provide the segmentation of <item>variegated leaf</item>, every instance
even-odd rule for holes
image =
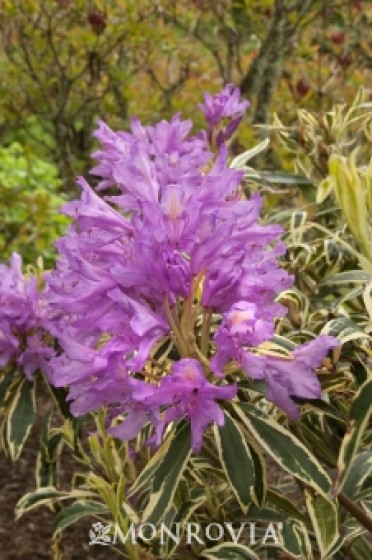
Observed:
[[[108,514],[109,512],[107,505],[96,501],[90,500],[88,501],[77,501],[62,509],[55,517],[53,525],[53,538],[54,538],[65,529],[69,526],[83,518],[97,515]]]
[[[168,509],[172,504],[173,497],[188,461],[191,453],[191,445],[190,424],[181,422],[173,433],[169,436],[171,440],[154,474],[151,494],[143,515],[143,522],[157,524]]]
[[[174,526],[179,528],[179,539],[181,540],[186,524],[195,511],[206,501],[206,495],[204,489],[200,488],[193,488],[190,492],[190,497],[182,504],[178,510],[174,509],[173,515],[166,517],[165,521],[166,521],[165,525],[171,530]],[[167,557],[171,557],[171,555],[178,545],[177,539],[170,537],[165,540],[165,548]]]
[[[319,495],[315,496],[311,493],[305,491],[305,498],[308,512],[310,516],[318,546],[321,554],[321,559],[323,560],[327,558],[329,552],[340,538],[339,531],[338,508],[336,503]]]
[[[311,560],[313,559],[310,540],[304,523],[297,521],[286,521],[283,525],[282,531],[279,532],[280,548],[291,556],[291,559],[306,560]]]
[[[321,332],[321,334],[338,337],[343,344],[350,341],[365,338],[369,338],[367,334],[351,319],[347,317],[341,317],[330,320],[324,327]]]
[[[24,444],[29,434],[35,418],[36,412],[35,391],[35,387],[33,383],[24,378],[18,386],[16,394],[13,397],[10,408],[7,412],[7,425],[6,432],[7,446],[13,461],[18,458],[22,450]]]
[[[360,494],[364,484],[372,472],[372,451],[365,451],[355,456],[349,471],[342,484],[342,492],[347,495],[349,499],[357,501],[361,498]],[[372,493],[372,487],[371,489],[371,495]]]
[[[247,403],[241,403],[236,405],[236,409],[243,421],[262,448],[284,469],[292,475],[326,497],[331,487],[331,482],[328,475],[320,464],[303,444],[285,428],[273,420],[266,417],[255,408]]]
[[[259,143],[259,144],[237,156],[231,161],[230,168],[241,169],[245,167],[247,162],[265,150],[270,143],[270,139],[266,137],[266,139]]]
[[[354,270],[350,271],[346,271],[328,277],[324,280],[320,282],[320,285],[341,285],[346,284],[359,283],[358,284],[367,282],[369,279],[369,275],[365,272],[361,270]]]
[[[258,556],[254,552],[254,551],[244,545],[226,542],[225,542],[211,548],[206,549],[201,553],[202,557],[206,558],[210,560],[259,560]]]
[[[244,513],[246,513],[251,502],[252,494],[255,484],[255,466],[250,449],[240,428],[236,421],[232,418],[228,412],[224,411],[225,418],[225,422],[223,426],[218,428],[214,425],[214,431],[219,457],[226,476],[237,499]]]
[[[338,464],[338,471],[340,478],[338,486],[340,492],[352,466],[354,457],[358,451],[363,435],[365,429],[368,424],[372,411],[372,377],[361,386],[354,399],[349,412],[349,427],[343,439],[339,453]]]
[[[69,492],[66,492],[58,490],[54,487],[43,487],[24,495],[18,502],[16,506],[16,517],[17,519],[25,513],[43,504],[49,504],[55,501],[77,498],[77,499],[84,498],[97,498],[97,494],[87,490],[73,490]]]

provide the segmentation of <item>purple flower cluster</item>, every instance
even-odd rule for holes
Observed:
[[[199,105],[205,116],[209,128],[208,133],[211,144],[214,138],[218,147],[229,140],[239,125],[243,115],[249,106],[249,101],[240,101],[240,91],[231,84],[227,84],[220,93],[213,95],[206,93],[204,95],[204,103]]]
[[[13,253],[9,267],[0,264],[0,368],[4,368],[14,363],[21,367],[26,376],[30,381],[36,369],[41,369],[48,374],[48,360],[54,356],[54,350],[46,344],[44,340],[46,332],[44,328],[46,320],[46,306],[38,289],[36,277],[25,278],[22,273],[22,258],[17,253]]]
[[[318,367],[329,350],[339,345],[338,339],[330,336],[321,336],[303,345],[298,346],[293,352],[291,356],[263,354],[258,353],[256,348],[273,334],[273,323],[264,319],[257,305],[244,302],[239,302],[230,312],[226,314],[215,336],[217,350],[211,361],[211,366],[216,375],[223,376],[223,367],[233,359],[240,364],[245,374],[253,379],[265,379],[267,388],[266,398],[284,410],[290,418],[297,419],[299,415],[298,407],[290,397],[294,396],[304,399],[315,399],[320,397],[321,391],[319,380],[313,372],[314,368]]]
[[[278,293],[292,284],[292,279],[276,262],[286,249],[278,239],[282,231],[279,226],[259,224],[261,198],[257,193],[247,200],[241,187],[242,171],[229,168],[226,142],[239,123],[248,102],[240,102],[239,91],[228,85],[219,95],[206,97],[202,108],[209,124],[209,133],[189,134],[193,124],[176,116],[170,122],[162,121],[154,126],[144,126],[136,119],[132,120],[131,132],[114,132],[101,121],[95,135],[102,147],[92,155],[99,161],[92,173],[99,178],[98,191],[111,190],[104,198],[97,195],[83,178],[78,180],[83,195],[63,208],[74,220],[67,235],[56,243],[60,256],[55,271],[49,275],[47,296],[53,321],[52,332],[59,340],[63,352],[51,359],[52,381],[56,386],[69,386],[72,413],[81,415],[107,404],[113,421],[110,433],[124,439],[134,438],[146,423],[151,422],[154,428],[152,442],[159,444],[167,424],[185,416],[191,422],[193,450],[199,450],[205,428],[213,421],[222,426],[223,414],[218,401],[235,398],[237,390],[236,382],[227,382],[224,367],[236,360],[246,375],[267,380],[267,397],[293,417],[298,413],[291,396],[318,398],[321,390],[313,368],[319,365],[328,348],[334,346],[334,340],[326,337],[297,349],[289,362],[261,354],[259,346],[273,336],[275,319],[283,315],[286,310],[274,301]],[[218,129],[218,154],[211,152],[211,140]]]

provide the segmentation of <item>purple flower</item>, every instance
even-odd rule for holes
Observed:
[[[49,364],[49,360],[55,356],[55,352],[53,348],[47,345],[43,339],[44,332],[39,331],[32,335],[26,337],[25,342],[26,348],[17,360],[19,365],[22,366],[25,375],[30,381],[35,371],[40,370],[44,372],[48,378],[51,376]]]
[[[236,337],[233,344],[222,328],[217,332],[215,339],[218,346],[216,354],[210,363],[218,375],[222,373],[222,368],[230,359],[234,359],[240,363],[245,374],[254,379],[263,379],[266,383],[266,398],[278,406],[292,419],[297,419],[299,415],[298,407],[290,397],[297,397],[303,399],[316,399],[321,397],[321,389],[319,381],[314,371],[315,368],[320,367],[323,359],[329,350],[339,345],[338,339],[330,336],[321,336],[305,344],[299,346],[293,351],[291,356],[276,356],[254,353],[245,346],[243,339],[239,343]],[[249,329],[246,337],[249,338]]]
[[[299,347],[293,355],[293,363],[302,367],[303,378],[295,378],[290,365],[286,375],[280,359],[262,355],[260,345],[273,336],[275,319],[283,315],[285,309],[274,301],[279,292],[291,285],[293,278],[278,266],[278,258],[286,251],[279,239],[282,227],[260,223],[261,197],[255,193],[248,201],[241,187],[243,172],[229,167],[228,152],[225,142],[232,134],[248,104],[240,101],[238,89],[228,86],[217,96],[206,96],[203,108],[209,124],[209,133],[190,134],[192,123],[177,116],[147,128],[134,118],[130,132],[114,132],[101,121],[95,135],[102,146],[93,155],[98,161],[92,172],[99,180],[97,190],[118,189],[105,197],[98,196],[83,178],[78,181],[82,189],[81,199],[66,204],[63,211],[74,219],[66,236],[57,242],[59,254],[56,269],[47,276],[48,327],[60,344],[59,355],[51,358],[41,353],[40,359],[49,360],[52,381],[57,386],[68,386],[72,414],[82,415],[105,406],[109,411],[112,435],[125,439],[135,438],[146,424],[151,423],[154,428],[150,443],[160,444],[166,425],[185,417],[191,424],[193,450],[200,450],[204,430],[213,422],[222,425],[223,413],[216,401],[233,398],[237,392],[235,383],[223,384],[224,368],[232,361],[239,363],[248,376],[265,378],[268,388],[267,397],[293,414],[292,396],[317,394],[318,387],[313,369],[319,362],[310,363]],[[3,338],[7,336],[7,355],[12,351],[12,332],[3,328]],[[219,147],[214,155],[210,149],[212,135]],[[212,344],[210,324],[219,325]]]
[[[264,312],[264,308],[260,308],[255,304],[242,301],[233,305],[229,311],[225,314],[222,322],[214,337],[216,345],[216,351],[211,361],[211,366],[215,374],[219,376],[223,376],[223,367],[231,360],[236,360],[241,362],[245,346],[256,346],[272,337],[274,333],[273,315]]]
[[[221,427],[224,423],[224,415],[216,400],[233,399],[236,395],[237,389],[236,385],[227,385],[219,386],[209,383],[199,362],[194,359],[183,359],[174,363],[170,376],[163,377],[158,389],[149,395],[144,394],[141,398],[146,407],[156,407],[167,406],[160,424],[162,428],[169,423],[182,418],[187,418],[191,423],[192,447],[195,452],[199,452],[201,447],[203,434],[206,428],[214,421]],[[162,433],[158,426],[158,432]]]
[[[38,289],[36,277],[25,278],[22,273],[22,257],[16,253],[12,254],[9,268],[5,265],[0,265],[0,367],[7,367],[13,362],[22,368],[25,375],[31,380],[34,373],[38,368],[49,374],[48,361],[54,354],[54,350],[45,343],[47,318],[46,305],[43,295]]]
[[[338,346],[340,342],[333,337],[325,336],[319,336],[318,338],[303,345],[298,346],[293,352],[293,360],[284,360],[267,356],[265,367],[265,377],[267,385],[266,398],[284,410],[289,417],[296,420],[299,416],[298,406],[292,401],[291,397],[298,397],[302,399],[316,399],[321,397],[321,389],[319,381],[314,372],[315,368],[320,367],[323,359],[329,350]]]
[[[209,126],[209,137],[210,142],[215,134],[216,136],[216,145],[219,147],[224,143],[232,136],[242,119],[244,113],[250,105],[248,101],[240,101],[240,90],[232,84],[227,84],[222,91],[214,95],[204,93],[204,103],[199,105],[204,114]],[[225,121],[229,118],[227,125]]]
[[[113,186],[118,186],[123,194],[118,200],[127,208],[132,207],[136,209],[141,201],[154,202],[159,192],[168,185],[173,185],[180,182],[186,183],[199,175],[201,171],[212,158],[204,133],[194,136],[188,136],[192,126],[192,121],[182,121],[177,114],[170,122],[162,121],[154,126],[143,127],[137,119],[132,119],[131,134],[122,131],[114,132],[103,122],[99,121],[99,128],[94,134],[104,148],[92,154],[100,163],[92,169],[91,173],[103,179],[98,186],[100,190]]]

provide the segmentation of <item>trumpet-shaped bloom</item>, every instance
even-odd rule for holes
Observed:
[[[152,439],[156,444],[160,443],[165,426],[169,423],[184,418],[189,420],[191,427],[192,447],[195,452],[200,451],[203,435],[206,428],[214,421],[220,426],[224,424],[224,415],[216,400],[226,400],[235,397],[237,390],[236,385],[216,385],[208,382],[200,364],[196,359],[182,359],[174,364],[171,374],[162,378],[159,386],[144,384],[137,380],[128,379],[128,383],[134,383],[129,392],[130,396],[123,406],[126,416],[123,422],[109,430],[111,434],[122,439],[130,439],[136,436],[145,424],[151,421],[156,429]]]
[[[177,117],[148,127],[133,119],[130,132],[114,132],[101,120],[95,133],[101,147],[92,155],[99,161],[92,171],[98,180],[97,190],[103,192],[110,187],[110,195],[99,197],[84,179],[80,178],[81,198],[65,205],[63,211],[74,219],[66,236],[57,242],[59,257],[56,268],[47,278],[47,296],[51,331],[60,342],[61,352],[50,360],[53,384],[68,386],[72,412],[77,415],[93,411],[104,405],[108,407],[113,421],[110,433],[124,439],[135,437],[148,421],[154,425],[153,442],[160,443],[166,425],[180,418],[187,418],[191,424],[193,449],[200,449],[203,433],[211,422],[223,423],[223,413],[217,402],[233,398],[236,393],[235,383],[222,383],[223,368],[231,360],[239,361],[248,375],[265,378],[268,384],[268,398],[289,408],[290,397],[301,393],[301,382],[250,350],[273,335],[275,318],[283,315],[284,309],[274,301],[279,292],[291,285],[293,278],[278,266],[278,259],[286,249],[279,239],[282,227],[260,223],[261,196],[254,194],[248,201],[241,187],[244,172],[229,167],[226,143],[240,121],[248,103],[240,100],[238,90],[229,85],[217,96],[206,96],[202,107],[209,125],[209,131],[191,135],[192,122]],[[200,319],[205,315],[219,315],[220,323],[212,349],[210,333],[203,332]],[[276,391],[276,382],[282,383],[287,400]],[[303,394],[315,394],[307,388],[310,373],[303,383]],[[306,364],[300,351],[294,360]],[[215,354],[208,367],[211,350]],[[313,367],[303,365],[307,373]]]
[[[218,130],[216,141],[217,146],[219,146],[228,140],[233,134],[237,128],[245,112],[250,105],[248,101],[241,101],[239,88],[234,87],[231,83],[224,87],[222,91],[214,95],[204,93],[204,103],[199,105],[204,114],[209,126],[209,138],[211,139],[216,130]]]
[[[245,320],[243,314],[250,314],[250,310],[245,309],[244,311],[233,309],[225,318],[215,337],[217,348],[215,355],[211,361],[211,366],[217,376],[223,376],[223,368],[231,359],[240,363],[245,374],[254,379],[263,379],[266,383],[266,398],[278,406],[292,419],[297,419],[299,415],[299,409],[291,397],[297,397],[303,399],[316,399],[321,397],[321,386],[313,369],[320,367],[324,358],[329,350],[339,345],[338,339],[330,336],[321,336],[305,344],[299,346],[293,351],[291,356],[275,356],[256,353],[254,347],[261,342],[270,331],[268,323],[259,319],[255,321],[250,316]],[[235,325],[235,316],[238,326]]]
[[[13,253],[9,267],[5,265],[0,265],[0,367],[6,367],[12,362],[22,367],[24,373],[30,381],[35,371],[40,368],[49,373],[48,361],[54,354],[54,350],[44,342],[46,317],[46,309],[42,294],[38,290],[36,277],[25,278],[22,272],[22,259],[19,254]]]

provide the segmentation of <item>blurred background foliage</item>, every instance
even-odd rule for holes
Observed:
[[[59,214],[58,210],[64,200],[58,192],[62,182],[58,175],[57,167],[52,163],[38,157],[26,146],[14,141],[8,146],[0,148],[0,246],[1,260],[7,260],[13,251],[20,252],[28,263],[35,262],[39,255],[43,255],[46,266],[51,265],[54,259],[53,243],[57,236],[62,234],[67,223],[66,217]]]
[[[13,249],[21,250],[29,263],[41,251],[49,262],[52,257],[50,242],[60,233],[63,221],[51,217],[60,203],[59,196],[68,198],[76,194],[75,177],[88,172],[91,165],[90,154],[94,148],[92,133],[97,118],[101,117],[113,127],[126,129],[133,114],[150,124],[180,111],[186,117],[192,116],[197,127],[203,126],[202,116],[192,114],[204,91],[216,92],[224,83],[235,82],[251,102],[251,108],[232,147],[236,154],[272,133],[271,116],[275,111],[274,130],[282,119],[284,126],[296,131],[295,144],[306,153],[321,152],[330,140],[323,114],[336,104],[351,103],[359,87],[367,85],[372,58],[368,34],[372,18],[372,4],[358,0],[140,0],[3,0],[0,18],[0,121],[1,171],[0,189],[1,213],[0,247],[3,261]],[[304,174],[289,149],[280,142],[274,142],[266,153],[255,159],[255,166]],[[319,140],[311,152],[307,147],[305,109],[318,115]],[[11,159],[17,157],[17,165],[32,172],[18,177]],[[305,173],[312,181],[321,179],[320,174]],[[322,166],[327,168],[327,155],[323,154]],[[367,89],[365,101],[371,96]]]

